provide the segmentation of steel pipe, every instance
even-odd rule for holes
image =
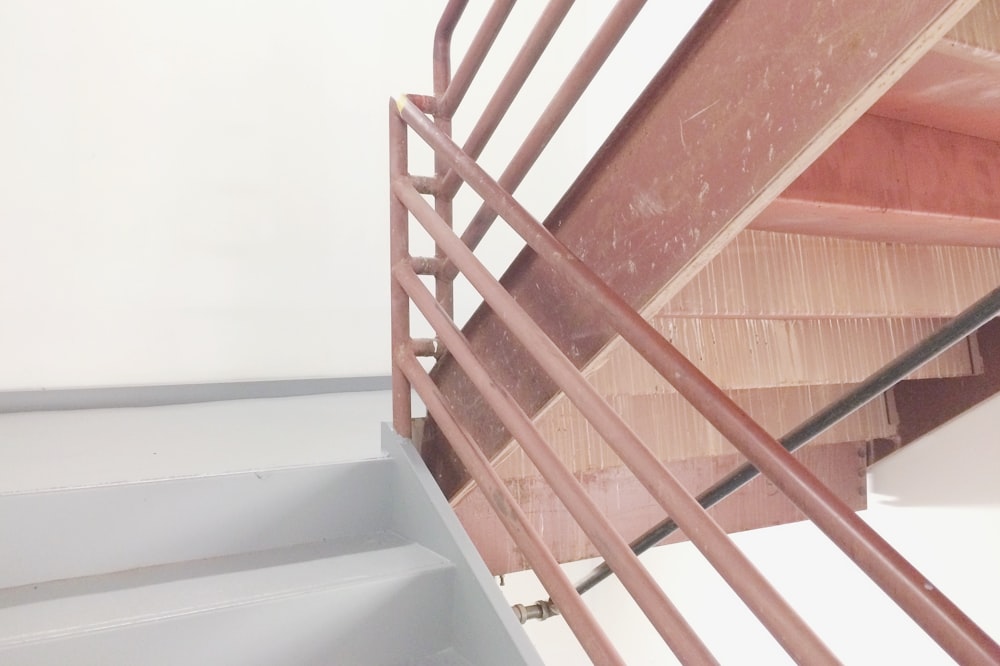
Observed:
[[[582,297],[597,305],[604,322],[618,333],[756,467],[808,517],[939,644],[955,659],[966,663],[1000,663],[1000,646],[822,483],[694,365],[676,349],[589,268],[524,209],[513,197],[413,106],[402,100],[399,105],[402,118],[517,232],[540,257],[554,267]],[[692,535],[675,512],[674,516],[688,536]],[[448,252],[453,263],[456,256]]]
[[[566,394],[657,502],[678,521],[687,536],[790,655],[798,662],[814,664],[839,663],[837,659],[728,537],[722,529],[698,504],[664,465],[588,382],[583,375],[479,261],[464,243],[433,210],[406,179],[397,179],[393,185],[396,194],[439,245],[549,376]]]
[[[573,4],[574,0],[551,0],[545,9],[492,96],[463,146],[464,151],[475,158],[479,156],[505,115]],[[463,181],[450,171],[444,175],[440,188],[441,196],[452,199]]]
[[[663,592],[661,588],[584,488],[546,442],[529,417],[505,388],[495,382],[488,371],[477,358],[465,337],[407,263],[399,263],[394,270],[394,276],[433,328],[449,353],[454,357],[479,392],[519,443],[560,500],[600,553],[610,564],[626,589],[676,656],[685,664],[714,664],[718,663],[698,636]]]
[[[794,452],[831,427],[889,389],[921,366],[969,335],[1000,313],[1000,288],[997,288],[976,302],[922,342],[875,372],[850,392],[818,412],[778,440],[787,451]],[[749,464],[744,464],[702,492],[698,497],[699,503],[706,508],[714,506],[759,475],[759,470]],[[631,546],[636,555],[644,552],[672,534],[677,528],[676,524],[668,517],[633,541]],[[577,590],[582,594],[592,588],[612,573],[603,562],[577,583]]]
[[[588,86],[645,4],[645,0],[619,0],[597,33],[539,118],[498,181],[503,190],[509,193],[515,191]],[[463,241],[471,248],[476,248],[498,215],[488,204],[484,202],[462,234]],[[456,172],[455,176],[446,174],[442,182],[442,191],[448,192],[455,186],[449,186],[450,179],[457,179],[462,175]],[[454,267],[446,266],[445,275],[455,275]]]
[[[475,35],[466,53],[443,94],[437,97],[434,115],[445,118],[451,118],[461,103],[471,84],[514,6],[514,0],[495,0]]]
[[[472,477],[483,488],[492,507],[546,589],[561,609],[563,616],[589,656],[596,664],[625,664],[602,629],[546,546],[489,461],[448,408],[443,397],[427,373],[412,354],[402,351],[394,359],[394,364],[399,367],[413,385]]]

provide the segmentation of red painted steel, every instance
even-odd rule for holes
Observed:
[[[578,481],[544,440],[529,418],[504,388],[496,384],[474,355],[458,328],[408,265],[402,263],[395,266],[394,276],[417,306],[484,397],[521,444],[556,495],[586,534],[675,655],[685,664],[711,664],[717,662],[665,594],[650,573],[643,567],[625,539],[618,533]]]
[[[410,335],[409,298],[395,279],[391,278],[390,292],[391,316],[391,349],[392,359],[400,350],[408,348]],[[412,424],[411,387],[405,376],[394,362],[392,369],[393,428],[401,436],[409,439],[412,435]],[[405,175],[407,171],[407,128],[399,117],[394,101],[390,99],[389,118],[389,164],[390,184],[395,178]],[[408,259],[408,226],[409,214],[406,208],[390,190],[389,196],[390,240],[390,266]]]
[[[506,191],[511,193],[515,191],[588,86],[645,4],[645,0],[619,0],[597,33],[552,99],[500,177],[499,182]],[[485,203],[472,218],[462,235],[463,241],[471,248],[477,247],[497,215]],[[448,275],[455,274],[452,268]]]
[[[401,117],[457,171],[563,279],[568,281],[581,299],[596,305],[600,317],[633,347],[832,540],[952,656],[968,663],[1000,662],[1000,647],[930,582],[741,409],[548,230],[541,226],[506,192],[417,109],[404,101],[400,105]],[[489,297],[473,277],[478,262],[464,244],[459,248],[427,221],[428,206],[410,185],[405,192],[397,179],[394,189],[401,199],[475,285],[490,306],[512,330],[522,317],[528,323],[522,343],[608,442],[738,593],[754,568],[747,561],[739,574],[726,575],[730,563],[717,556],[724,544],[699,544],[686,521],[691,519],[710,535],[713,526],[726,539],[716,524],[700,525],[699,516],[706,516],[697,502],[678,485],[658,459],[646,448],[589,385],[573,385],[580,373],[498,282]],[[766,596],[766,589],[757,589],[745,600],[752,608]],[[457,261],[466,252],[471,259],[465,267]],[[677,506],[683,506],[687,516],[676,514]]]
[[[664,512],[626,467],[617,466],[576,473],[590,495],[624,538],[631,542],[664,519]],[[553,512],[558,502],[550,487],[536,473],[512,479],[505,476],[506,483],[535,525],[544,525],[546,538],[556,559],[562,562],[572,562],[601,555],[581,535],[573,522],[554,520]],[[763,527],[806,519],[767,479],[759,477],[726,500],[708,511],[728,534],[747,529],[747,515],[759,519],[753,527]],[[530,568],[518,551],[510,544],[503,528],[493,515],[480,490],[474,489],[455,507],[455,511],[492,573],[498,575]],[[856,498],[852,508],[859,510],[865,508],[864,487],[858,488],[866,470],[865,443],[837,442],[828,444],[811,444],[795,454],[810,470],[814,470],[823,481],[846,496]],[[705,456],[667,462],[667,468],[687,489],[707,489],[746,461],[740,454]],[[688,540],[682,533],[676,532],[663,543],[675,543]]]
[[[451,412],[437,388],[414,356],[401,351],[393,360],[419,392],[429,411],[445,428],[450,441],[478,484],[483,486],[495,511],[504,523],[509,533],[531,562],[535,571],[589,656],[598,664],[624,664],[602,629],[575,590],[572,583],[549,552],[540,536],[530,523],[486,458]]]
[[[974,4],[971,0],[917,0],[910,2],[858,0],[823,2],[737,0],[714,2],[546,221],[546,225],[636,309],[668,297],[775,197]],[[509,268],[502,281],[578,366],[586,365],[613,338],[613,331],[597,318],[594,304],[578,298],[533,251],[525,251]],[[502,320],[483,308],[463,327],[479,356],[531,414],[552,399],[554,387],[520,345],[499,344],[506,334]],[[460,411],[476,414],[472,430],[489,455],[495,455],[510,438],[504,427],[471,394],[467,381],[445,356],[432,373],[438,385]],[[464,484],[463,473],[438,454],[446,450],[430,421],[425,433],[425,459],[446,493],[452,494]]]
[[[956,245],[1000,246],[1000,200],[996,193],[1000,177],[1000,143],[993,141],[870,115],[861,118],[832,146],[755,219],[752,225],[756,229],[893,242]]]
[[[873,113],[966,135],[976,136],[1000,142],[1000,116],[997,112],[997,92],[1000,88],[1000,0],[981,0],[956,27],[902,77],[872,108]]]
[[[479,156],[497,128],[575,0],[552,0],[547,6],[504,76],[463,146],[464,151],[475,158]],[[449,171],[443,177],[439,189],[439,195],[448,198],[453,198],[462,182],[453,172]]]
[[[982,361],[982,373],[967,377],[902,381],[893,388],[894,407],[900,422],[899,428],[900,444],[904,446],[994,395],[1000,391],[1000,317],[981,327],[976,335],[978,347]]]
[[[661,506],[673,517],[692,542],[791,656],[801,663],[840,663],[829,650],[732,542],[725,533],[637,436],[500,284],[405,179],[398,179],[393,183],[396,194],[499,316],[504,320],[511,331],[530,351],[535,360],[575,404]],[[437,150],[450,158],[452,144],[417,110],[403,101],[400,109],[402,118]],[[466,157],[470,172],[457,160],[450,160],[457,172],[481,194],[490,184],[500,192],[475,163]],[[518,206],[508,194],[489,197],[491,203],[506,219]],[[574,255],[552,251],[553,260],[585,270]],[[609,294],[589,294],[606,300]]]

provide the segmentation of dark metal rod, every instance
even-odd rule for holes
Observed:
[[[917,369],[975,331],[1000,313],[1000,288],[997,288],[958,315],[947,324],[919,344],[879,369],[853,390],[814,415],[778,440],[789,453],[795,451],[896,384]],[[745,485],[761,473],[752,464],[745,464],[700,493],[698,500],[706,509],[715,505]],[[636,555],[644,552],[674,532],[678,526],[668,517],[633,541],[631,545]],[[577,583],[577,590],[582,594],[592,588],[610,575],[611,571],[603,562]]]
[[[442,134],[415,106],[403,99],[399,104],[402,118],[520,235],[542,260],[551,265],[583,299],[597,305],[599,317],[633,348],[816,525],[952,657],[964,663],[1000,663],[1000,645],[983,630],[832,491],[745,412],[738,405],[535,218],[448,137]],[[644,469],[628,466],[655,498],[659,488],[649,488],[643,480]],[[681,522],[681,528],[692,538],[692,531]],[[663,464],[653,456],[653,463]]]
[[[488,501],[548,592],[558,603],[569,626],[595,664],[625,664],[605,633],[545,544],[484,453],[454,416],[436,385],[414,356],[405,350],[399,350],[394,359],[394,365],[399,367],[413,385],[473,479],[483,488]]]
[[[465,337],[408,264],[399,262],[393,271],[394,276],[434,329],[440,339],[482,396],[516,439],[557,496],[600,553],[612,565],[623,585],[678,659],[684,664],[717,664],[717,661],[630,548],[628,544],[588,494],[582,484],[562,462],[512,395],[494,379],[478,358]]]
[[[674,515],[692,542],[794,660],[814,664],[836,664],[840,663],[829,649],[673,475],[664,464],[641,440],[541,328],[492,275],[464,243],[433,210],[407,179],[398,179],[394,184],[395,193],[506,325],[553,381],[561,389],[663,509]],[[413,121],[404,104],[402,109],[404,120]]]

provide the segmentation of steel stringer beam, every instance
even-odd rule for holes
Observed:
[[[570,248],[638,310],[655,309],[746,226],[975,4],[975,0],[914,0],[910,2],[849,0],[803,3],[796,0],[719,0],[711,5],[544,223]],[[517,257],[502,281],[562,349],[581,367],[592,361],[613,337],[590,303],[580,302],[544,263],[527,250]],[[464,328],[478,355],[530,414],[536,412],[555,395],[555,388],[489,309],[480,308]],[[445,356],[433,371],[434,380],[488,455],[494,455],[508,443],[508,435],[452,360]],[[450,496],[467,481],[464,471],[433,422],[428,422],[421,451],[445,493]]]
[[[1000,180],[1000,142],[871,115],[861,118],[753,221],[753,229],[913,244],[1000,246],[1000,198],[995,187]]]

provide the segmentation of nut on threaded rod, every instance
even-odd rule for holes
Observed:
[[[559,615],[559,611],[551,600],[540,600],[533,604],[526,606],[519,604],[514,605],[512,608],[520,623],[524,624],[529,620],[536,619],[542,621],[553,616]]]

